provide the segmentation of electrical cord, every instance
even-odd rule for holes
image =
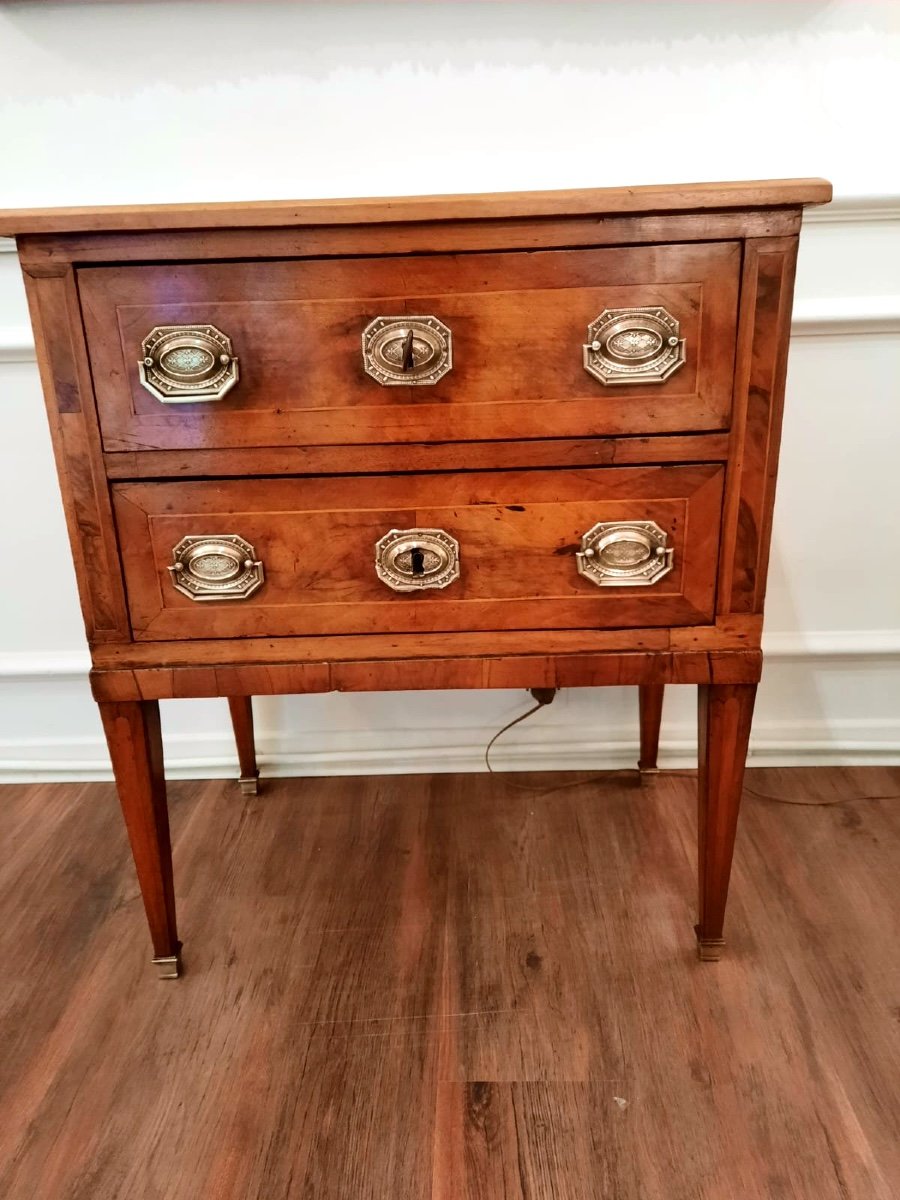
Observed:
[[[539,700],[536,704],[510,721],[494,734],[485,748],[484,757],[486,768],[489,773],[495,773],[490,761],[490,752],[497,740],[505,733],[534,714],[541,708],[547,706],[547,701]],[[525,790],[532,790],[526,787]]]
[[[847,804],[854,800],[900,800],[900,793],[885,792],[877,793],[873,796],[839,796],[831,800],[793,800],[783,796],[774,796],[769,792],[758,792],[756,788],[744,785],[743,793],[757,800],[765,800],[770,804],[786,804],[805,809],[831,809],[836,804]],[[485,747],[485,766],[492,775],[496,774],[491,764],[491,752],[495,742],[513,727],[537,713],[539,708],[546,708],[556,696],[556,688],[532,688],[532,694],[537,702],[513,718],[497,731]],[[517,784],[516,780],[507,779],[509,786],[519,788],[524,792],[539,792],[540,788],[531,787],[527,784]],[[666,775],[677,773],[664,771],[659,773]]]
[[[793,799],[759,791],[745,785],[743,789],[743,793],[754,798],[767,802],[800,807],[830,807],[853,801],[886,800],[900,800],[900,793],[894,793],[848,796],[837,797],[831,800],[815,800]],[[485,748],[484,759],[487,771],[492,774],[496,773],[490,761],[490,752],[501,736],[536,713],[540,709],[552,702],[556,692],[551,689],[546,689],[541,691],[531,690],[538,701],[531,707],[508,722],[493,735]],[[529,785],[519,784],[511,780],[507,780],[508,785],[527,791],[535,792],[539,790]],[[676,772],[663,771],[659,774],[675,774]]]
[[[852,801],[887,800],[900,800],[900,794],[879,794],[848,796],[837,797],[831,800],[814,800],[792,799],[761,792],[745,786],[743,790],[745,794],[764,801],[792,806],[813,807],[831,807]]]

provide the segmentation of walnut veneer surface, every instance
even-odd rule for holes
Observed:
[[[357,689],[639,685],[642,770],[654,768],[664,685],[700,684],[699,945],[702,958],[718,958],[756,681],[801,206],[828,201],[831,186],[818,179],[755,183],[352,201],[43,210],[0,213],[0,231],[18,238],[100,707],[161,974],[176,975],[180,960],[157,703],[160,698],[218,695],[230,698],[245,791],[255,788],[252,694]]]

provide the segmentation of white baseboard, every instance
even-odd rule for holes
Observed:
[[[258,734],[261,774],[270,777],[416,774],[484,771],[484,749],[491,731],[483,727],[450,731],[437,729],[397,732],[372,732],[328,731],[328,749],[322,749],[322,733]],[[900,765],[900,719],[787,724],[758,722],[754,727],[749,758],[750,766],[843,765]],[[518,739],[495,745],[490,762],[496,771],[596,771],[634,768],[638,755],[636,721],[633,727],[613,729],[601,740],[594,725],[580,729],[565,725],[535,724],[522,730]],[[112,778],[102,738],[45,739],[0,743],[0,781],[6,783],[105,780]],[[180,734],[166,739],[166,773],[170,779],[228,778],[237,776],[236,754],[230,736]],[[665,731],[660,748],[660,767],[671,769],[696,767],[696,733],[693,726],[676,725]]]
[[[398,728],[388,719],[377,728],[266,729],[266,711],[259,713],[257,737],[261,767],[268,776],[312,776],[483,771],[484,745],[496,726]],[[46,706],[56,730],[42,737],[0,738],[0,781],[9,782],[109,779],[110,775],[105,745],[100,735],[70,736],[63,733],[71,721],[83,732],[86,706],[92,708],[87,687],[88,656],[85,651],[35,653],[22,651],[0,655],[0,709],[11,713],[24,702]],[[796,720],[778,696],[773,708],[761,707],[752,733],[750,762],[754,765],[900,764],[900,714],[878,719],[853,717],[811,704],[815,719]],[[634,767],[638,753],[636,718],[624,724],[617,715],[598,738],[598,724],[576,708],[563,723],[555,710],[513,731],[494,747],[491,764],[502,770],[596,770]],[[900,630],[833,630],[802,633],[773,632],[764,636],[765,655],[779,677],[775,692],[789,695],[799,680],[845,678],[845,674],[878,670],[880,694],[885,695],[883,669],[896,674],[900,668]],[[172,779],[230,777],[236,774],[235,752],[223,706],[220,731],[195,734],[177,726],[165,741],[167,772]],[[675,707],[663,726],[660,763],[669,768],[693,767],[696,762],[696,730],[687,707]]]

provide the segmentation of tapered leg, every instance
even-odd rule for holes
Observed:
[[[639,685],[640,747],[639,770],[643,773],[651,773],[657,770],[658,749],[664,691],[664,685],[660,684]]]
[[[154,961],[162,978],[176,978],[180,971],[180,943],[177,936],[171,850],[158,703],[154,701],[129,701],[125,702],[100,702],[99,706],[154,949]]]
[[[699,693],[699,800],[698,848],[699,870],[699,923],[696,929],[700,959],[714,961],[720,957],[723,944],[723,926],[756,688],[755,684],[700,686]]]
[[[239,784],[243,795],[255,795],[258,790],[258,781],[259,773],[256,760],[252,706],[252,698],[248,696],[228,697],[230,712],[238,754],[240,770]]]

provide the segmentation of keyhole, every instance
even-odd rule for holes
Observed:
[[[420,547],[416,546],[410,549],[411,570],[413,575],[420,575],[424,574],[424,555],[423,551]]]
[[[415,365],[414,350],[414,332],[411,328],[404,339],[402,355],[402,371],[407,372],[413,369]]]

